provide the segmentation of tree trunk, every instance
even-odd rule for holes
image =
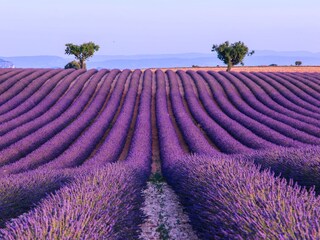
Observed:
[[[78,62],[80,63],[80,67],[81,69],[85,69],[86,71],[86,66],[84,60],[82,59]]]
[[[230,72],[231,71],[232,65],[231,63],[228,63],[227,68],[227,70],[225,71]]]

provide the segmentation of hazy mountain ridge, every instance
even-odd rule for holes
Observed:
[[[118,68],[122,69],[127,68],[140,68],[175,67],[191,67],[192,65],[203,66],[211,66],[224,65],[216,56],[214,53],[185,53],[183,54],[163,54],[141,55],[96,55],[88,60],[87,63],[88,68]],[[268,65],[272,64],[283,65],[293,65],[297,60],[302,61],[302,65],[320,65],[320,53],[315,53],[304,51],[294,51],[288,52],[282,51],[282,52],[266,50],[257,50],[254,55],[245,59],[245,65],[250,66]],[[14,57],[0,57],[6,61],[12,62],[17,68],[62,68],[73,59],[56,56],[18,56]]]
[[[0,60],[0,68],[14,68],[15,67],[13,63],[12,62],[1,59]]]

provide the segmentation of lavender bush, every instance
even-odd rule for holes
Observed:
[[[213,157],[191,156],[177,160],[171,161],[165,169],[168,182],[173,186],[187,210],[194,227],[202,239],[316,239],[320,237],[320,225],[319,216],[320,212],[319,200],[313,192],[309,192],[296,185],[290,185],[284,180],[276,177],[268,171],[261,171],[253,163],[241,160],[236,160],[223,155]]]

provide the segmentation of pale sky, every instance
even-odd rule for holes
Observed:
[[[0,0],[0,56],[57,55],[64,56],[65,44],[69,42],[79,44],[85,42],[92,41],[101,46],[98,54],[109,55],[158,54],[199,52],[197,53],[210,53],[212,45],[226,41],[244,41],[252,50],[302,51],[320,52],[320,0],[262,0],[222,0],[218,1],[210,0],[105,0],[27,0]]]

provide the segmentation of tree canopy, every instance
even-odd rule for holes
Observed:
[[[71,43],[66,44],[65,54],[70,55],[74,55],[77,60],[79,60],[79,64],[81,69],[85,69],[86,67],[85,61],[89,58],[92,57],[95,52],[99,50],[100,47],[94,43],[92,42],[87,42],[89,43],[84,43],[80,45],[76,45]]]
[[[218,58],[224,62],[228,66],[226,71],[230,71],[233,66],[239,64],[239,63],[243,65],[244,65],[243,60],[245,56],[249,56],[255,53],[254,52],[254,51],[249,52],[248,48],[243,42],[239,41],[231,44],[227,41],[219,45],[213,45],[212,50],[212,52],[217,52],[217,54]]]

